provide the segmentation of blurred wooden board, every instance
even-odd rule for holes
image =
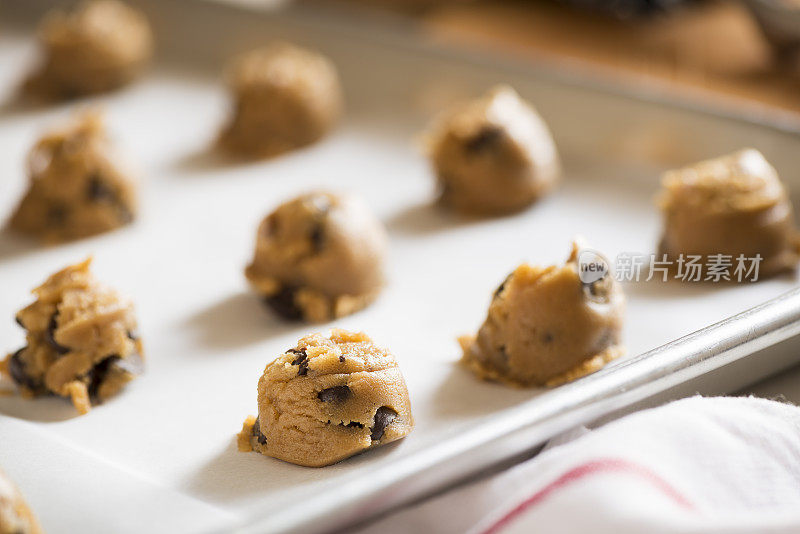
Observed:
[[[425,26],[441,38],[466,42],[472,45],[499,48],[536,58],[567,62],[579,67],[605,70],[613,74],[663,81],[678,87],[714,93],[741,100],[743,105],[767,105],[800,114],[800,68],[789,69],[775,65],[770,48],[744,6],[733,2],[713,2],[655,19],[640,21],[618,21],[547,2],[502,0],[482,2],[449,2],[430,9],[419,16]]]

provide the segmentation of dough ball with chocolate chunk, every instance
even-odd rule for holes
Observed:
[[[142,343],[137,334],[137,325],[133,305],[112,289],[100,283],[89,270],[91,258],[53,274],[45,283],[33,290],[37,300],[17,313],[16,320],[26,331],[26,345],[6,358],[0,369],[18,385],[23,395],[29,397],[52,394],[70,398],[76,409],[82,414],[88,413],[92,405],[104,401],[117,393],[130,381],[143,372],[143,354]]]
[[[16,487],[1,470],[0,472],[0,534],[41,534],[42,531],[38,522]]]
[[[520,210],[528,206],[553,188],[559,178],[560,168],[556,147],[547,126],[531,105],[525,101],[510,87],[499,86],[480,98],[453,108],[441,116],[431,129],[427,141],[429,155],[438,180],[441,202],[464,212],[483,214],[502,214]]]
[[[481,378],[525,386],[556,385],[570,381],[595,371],[624,352],[621,342],[625,296],[609,271],[589,283],[584,283],[579,273],[578,257],[581,250],[576,242],[565,265],[544,267],[522,264],[513,271],[495,292],[485,321],[475,336],[465,336],[459,339],[463,349],[463,362]]]
[[[319,334],[308,335],[268,365],[258,383],[258,417],[247,418],[239,435],[239,450],[246,452],[253,450],[295,464],[316,467],[332,464],[365,450],[403,438],[411,432],[414,424],[406,384],[393,356],[388,350],[377,347],[366,334],[334,329],[329,338]]]
[[[284,43],[277,43],[253,51],[238,58],[230,68],[229,83],[235,106],[233,115],[221,134],[220,143],[228,151],[250,158],[268,157],[311,144],[320,139],[333,128],[342,114],[343,104],[339,78],[334,65],[325,57],[315,52]]]
[[[153,51],[153,35],[146,17],[138,10],[116,0],[89,0],[81,3],[71,11],[54,10],[46,15],[39,28],[39,38],[44,55],[43,66],[27,81],[27,88],[30,92],[52,98],[65,98],[108,91],[123,86],[139,74],[151,58]]]
[[[303,195],[281,205],[263,220],[258,229],[254,259],[244,272],[255,290],[264,296],[269,306],[286,319],[319,322],[350,314],[366,306],[376,298],[384,283],[384,261],[387,245],[387,237],[382,225],[368,210],[362,202],[352,197],[322,192],[316,192]]]
[[[798,234],[795,226],[793,210],[786,191],[775,170],[758,150],[746,149],[728,155],[664,173],[659,201],[664,217],[664,229],[659,248],[659,255],[665,254],[674,261],[680,256],[700,255],[706,260],[713,255],[731,255],[735,266],[737,257],[754,258],[760,254],[759,277],[795,268],[798,261]]]
[[[107,138],[101,116],[96,113],[86,113],[69,125],[46,135],[33,146],[28,158],[29,188],[9,222],[13,229],[35,236],[46,242],[61,242],[102,233],[133,222],[137,208],[136,189],[130,178],[120,168]]]

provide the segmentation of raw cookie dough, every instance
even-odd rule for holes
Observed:
[[[664,231],[659,248],[659,259],[664,254],[674,261],[680,256],[699,255],[705,259],[714,254],[732,255],[734,263],[739,254],[751,259],[760,253],[759,278],[795,268],[798,261],[798,234],[795,227],[793,210],[785,189],[775,170],[758,150],[746,149],[722,157],[701,162],[689,167],[667,172],[662,179],[662,191],[658,200],[664,216]]]
[[[531,105],[525,101],[510,87],[499,85],[480,98],[450,110],[437,120],[427,137],[429,156],[436,174],[441,195],[440,201],[461,211],[480,214],[502,214],[520,210],[528,206],[553,188],[560,174],[560,166],[555,145],[547,126]]]
[[[70,266],[54,274],[42,285],[34,290],[36,301],[17,313],[16,320],[26,331],[26,345],[0,362],[0,371],[9,376],[19,387],[23,395],[29,397],[52,394],[69,397],[77,410],[82,414],[87,413],[93,404],[103,402],[121,390],[124,385],[143,372],[143,351],[132,304],[116,292],[97,281],[90,271],[91,258],[78,264]]]
[[[576,242],[565,265],[542,267],[523,264],[516,268],[497,289],[490,305],[487,318],[476,336],[465,336],[459,339],[463,350],[462,362],[480,377],[522,386],[559,385],[595,371],[625,351],[620,343],[624,309],[624,297],[619,285],[610,273],[591,283],[582,282],[578,270],[578,257],[582,249]]]
[[[61,242],[102,233],[133,222],[137,209],[136,190],[133,183],[117,165],[106,135],[101,116],[97,113],[85,113],[72,124],[48,134],[38,141],[29,154],[28,163],[30,186],[11,219],[10,224],[13,229],[35,236],[46,242]]]
[[[410,433],[414,425],[406,384],[393,356],[388,350],[377,347],[366,334],[334,329],[329,338],[318,334],[308,335],[268,365],[258,383],[258,418],[248,417],[238,438],[239,450],[244,452],[254,451],[302,466],[320,467],[332,464],[365,450],[403,438]]]
[[[284,43],[278,43],[252,51],[235,61],[230,71],[229,83],[235,104],[233,116],[221,134],[220,143],[228,151],[247,157],[269,157],[313,143],[323,137],[338,122],[343,110],[342,94],[336,69],[328,59],[317,53]]]
[[[323,192],[313,192],[284,203],[262,221],[258,229],[254,261],[245,269],[245,274],[253,287],[277,313],[287,319],[320,322],[352,313],[366,306],[376,298],[384,283],[384,258],[387,246],[387,236],[381,224],[360,201],[351,197]]]
[[[1,470],[0,472],[0,534],[41,534],[42,532],[38,522],[21,495],[15,486]]]
[[[44,54],[43,66],[28,81],[26,87],[29,92],[51,98],[66,98],[108,91],[123,86],[138,75],[151,58],[153,50],[153,37],[148,21],[140,11],[116,0],[92,0],[81,3],[71,12],[56,10],[46,15],[39,28],[39,38]]]

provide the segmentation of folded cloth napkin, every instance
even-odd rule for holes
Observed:
[[[538,533],[800,533],[800,407],[757,398],[693,397],[626,416],[592,431],[575,431],[561,437],[536,457],[492,477],[459,488],[386,517],[364,528],[363,534],[388,534],[414,532],[495,534]]]

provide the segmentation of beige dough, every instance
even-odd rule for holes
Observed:
[[[42,531],[38,522],[21,495],[15,486],[1,470],[0,472],[0,534],[41,534]]]
[[[46,242],[61,242],[102,233],[130,223],[134,218],[137,210],[136,191],[132,181],[117,167],[116,158],[109,144],[100,115],[96,113],[86,113],[69,126],[45,135],[31,150],[28,161],[30,186],[11,219],[10,224],[13,229],[37,237]]]
[[[479,99],[454,107],[437,120],[428,134],[427,143],[429,155],[437,177],[442,203],[465,212],[480,214],[502,214],[520,210],[528,206],[554,187],[561,172],[555,145],[547,126],[531,105],[520,98],[512,88],[500,85]]]
[[[44,55],[44,61],[39,71],[27,81],[28,92],[51,98],[66,98],[109,91],[124,85],[139,75],[153,54],[153,37],[148,21],[140,11],[116,0],[92,0],[80,3],[74,10],[67,12],[55,10],[47,14],[39,27],[39,38]]]
[[[19,387],[23,395],[28,397],[51,394],[70,398],[81,415],[87,413],[92,405],[106,400],[121,390],[122,386],[143,372],[143,351],[132,304],[114,291],[98,282],[89,270],[91,258],[53,274],[43,285],[33,290],[37,300],[17,313],[16,320],[26,331],[26,346],[6,358],[0,365],[0,371],[9,376]]]
[[[342,114],[343,104],[339,79],[334,65],[325,57],[317,53],[284,43],[276,43],[243,55],[234,62],[229,72],[229,84],[235,106],[232,118],[221,133],[220,144],[230,152],[251,158],[268,157],[311,144],[320,139],[333,128]]]
[[[659,256],[665,254],[674,261],[680,255],[699,255],[705,259],[714,254],[732,255],[734,262],[739,255],[750,258],[760,254],[762,258],[759,268],[759,278],[795,268],[798,261],[798,234],[795,227],[793,210],[785,189],[775,170],[756,149],[748,149],[666,173],[662,179],[662,190],[658,201],[664,216],[664,230],[659,249]]]
[[[329,337],[313,334],[302,338],[296,346],[268,364],[258,384],[258,418],[248,417],[238,438],[240,451],[254,451],[302,466],[321,467],[337,462],[365,450],[403,438],[410,433],[414,425],[406,384],[394,358],[388,350],[377,347],[366,334],[334,329]]]
[[[556,385],[570,381],[595,371],[624,352],[621,342],[624,307],[624,296],[618,284],[610,274],[590,284],[582,283],[578,273],[579,244],[574,244],[565,266],[540,267],[522,264],[513,271],[495,292],[485,321],[476,336],[465,336],[459,339],[464,350],[462,362],[480,377],[523,386]]]
[[[262,221],[258,229],[254,259],[244,272],[255,290],[264,296],[267,303],[280,315],[288,319],[302,319],[314,322],[324,321],[352,313],[366,306],[376,298],[384,283],[384,258],[387,246],[387,237],[382,225],[368,210],[365,205],[355,198],[323,192],[316,192],[303,195],[280,206]]]

